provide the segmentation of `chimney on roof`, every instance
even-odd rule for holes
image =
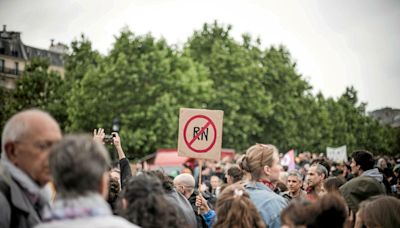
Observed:
[[[53,47],[54,45],[54,39],[51,39],[51,46],[49,47]]]
[[[3,32],[6,32],[6,25],[3,25]]]

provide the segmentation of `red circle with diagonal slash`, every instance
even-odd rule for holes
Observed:
[[[215,144],[217,135],[216,127],[212,120],[208,117],[203,115],[195,115],[188,120],[184,127],[183,133],[184,139],[185,142],[189,149],[190,149],[195,152],[200,153],[205,153],[209,151]],[[203,149],[197,149],[193,147],[192,146],[192,145],[197,137],[198,138],[209,125],[211,125],[213,129],[214,133],[214,137],[211,143],[207,148]],[[186,136],[188,125],[194,120],[199,118],[201,118],[207,120],[206,124],[202,127],[199,133],[197,133],[189,143],[189,141]]]

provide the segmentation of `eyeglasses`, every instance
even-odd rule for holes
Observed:
[[[58,142],[56,141],[40,141],[36,142],[24,141],[14,141],[15,143],[20,144],[29,144],[33,145],[36,149],[41,150],[43,151],[48,150],[55,144]]]

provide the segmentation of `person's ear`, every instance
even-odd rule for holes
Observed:
[[[186,191],[184,186],[183,185],[179,185],[178,187],[179,189],[177,190],[183,194],[185,194]]]
[[[268,176],[270,176],[270,167],[266,165],[263,167],[263,169],[264,173]]]
[[[11,142],[7,142],[4,147],[5,148],[5,152],[7,156],[7,157],[12,163],[16,164],[17,160],[17,153],[15,145],[15,143]]]

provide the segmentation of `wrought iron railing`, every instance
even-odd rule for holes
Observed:
[[[14,68],[9,68],[2,66],[0,66],[0,73],[3,73],[15,75],[20,75],[21,73],[22,72],[18,69]]]

